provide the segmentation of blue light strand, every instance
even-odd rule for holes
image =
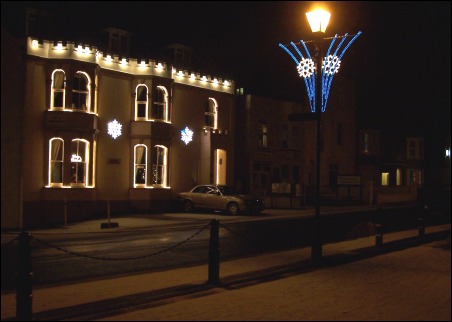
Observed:
[[[310,77],[309,78],[309,88],[307,87],[309,93],[308,94],[309,99],[310,103],[311,112],[315,112],[315,72],[314,75]],[[300,40],[300,42],[303,46],[306,52],[309,59],[312,60],[312,57],[304,41],[302,40]]]
[[[315,89],[312,88],[311,81],[312,77],[309,77],[309,79],[304,78],[305,87],[306,87],[310,104],[311,111],[313,112],[315,109],[315,101],[313,101],[313,97],[315,97],[314,92],[315,94]],[[280,43],[279,42],[279,46],[285,50],[294,61],[298,67],[299,62],[300,63],[292,53],[287,47]],[[297,48],[293,42],[291,42],[292,46],[294,46],[297,51],[300,55],[302,57],[303,57],[301,53]],[[308,56],[309,57],[311,56],[307,50]]]
[[[303,77],[308,94],[311,112],[316,112],[316,81],[317,77],[321,77],[321,107],[320,105],[321,112],[325,112],[332,83],[334,76],[334,74],[325,73],[325,66],[320,66],[320,72],[318,71],[319,67],[317,65],[315,72],[310,77],[306,78]],[[349,33],[346,33],[341,41],[337,46],[334,51],[333,57],[338,57],[339,62],[339,63],[347,50],[350,46],[362,32],[360,30],[348,43],[342,50],[339,56],[337,56]],[[292,58],[298,67],[302,60],[297,60],[290,50],[280,43],[279,46],[285,50]],[[324,58],[326,63],[326,59],[330,54],[330,53],[338,36],[337,34],[333,38],[330,44],[325,57]],[[300,40],[300,42],[303,46],[306,52],[307,57],[311,60],[313,60],[304,40]],[[301,58],[304,59],[303,54],[295,44],[296,43],[291,42],[292,46]]]
[[[297,59],[295,57],[285,46],[280,43],[279,46],[285,50],[292,58],[295,62],[297,66],[299,63]]]

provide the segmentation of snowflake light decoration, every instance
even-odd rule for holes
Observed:
[[[299,63],[297,67],[298,72],[300,77],[307,78],[308,78],[314,73],[315,67],[314,61],[312,59],[302,58]]]
[[[322,70],[316,71],[316,67],[305,41],[301,40],[298,45],[291,41],[292,52],[286,45],[278,44],[292,58],[296,65],[299,76],[304,78],[304,82],[306,87],[311,110],[311,112],[316,112],[316,110],[325,111],[332,82],[334,76],[339,70],[342,58],[349,47],[362,32],[361,31],[347,39],[349,36],[347,32],[344,36],[336,35],[332,38],[325,57],[323,59]],[[320,77],[320,88],[316,88],[317,81]],[[316,95],[320,91],[320,96],[318,103]]]
[[[183,130],[181,130],[181,139],[187,146],[188,144],[188,143],[192,141],[193,137],[193,131],[192,131],[187,127]]]
[[[122,126],[115,118],[112,122],[108,123],[108,134],[110,135],[115,139],[121,135],[122,133]]]
[[[331,55],[328,56],[323,58],[323,65],[324,73],[325,73],[330,76],[336,74],[334,73],[338,73],[341,61],[340,62],[339,57]]]

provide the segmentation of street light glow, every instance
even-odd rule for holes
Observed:
[[[312,31],[314,33],[320,32],[325,33],[326,29],[328,25],[331,14],[325,10],[321,9],[316,9],[316,10],[309,12],[306,13],[306,15]]]

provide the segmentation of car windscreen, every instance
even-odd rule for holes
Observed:
[[[236,194],[234,187],[228,186],[219,186],[218,188],[224,196],[225,195],[232,195]]]

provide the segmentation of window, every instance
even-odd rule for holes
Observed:
[[[52,85],[51,100],[51,104],[50,108],[51,110],[56,109],[63,109],[65,106],[65,94],[66,82],[64,70],[58,69],[52,73]]]
[[[153,151],[152,155],[153,165],[153,178],[152,182],[154,186],[167,187],[167,163],[168,151],[167,147],[160,145],[155,145]]]
[[[59,138],[52,138],[49,142],[49,171],[48,186],[63,186],[63,168],[64,160],[63,162],[64,150],[64,143],[63,139]]]
[[[396,185],[399,186],[402,184],[402,172],[400,168],[397,168],[396,171]]]
[[[71,166],[70,179],[71,185],[80,186],[84,186],[87,184],[86,179],[88,175],[88,169],[87,165],[89,164],[89,142],[83,139],[74,139],[71,143]]]
[[[262,148],[267,148],[267,126],[263,124],[262,123],[259,127],[258,138],[258,146]]]
[[[141,84],[137,86],[136,90],[135,105],[135,120],[147,120],[148,116],[148,89],[146,85]]]
[[[72,108],[78,110],[89,111],[90,93],[90,83],[88,75],[86,73],[78,71],[74,76],[72,92]]]
[[[382,186],[386,186],[389,185],[389,173],[385,172],[381,173],[381,184]]]
[[[205,113],[205,126],[211,128],[216,129],[217,127],[217,112],[218,106],[217,101],[213,98],[209,98]]]
[[[424,158],[424,152],[423,139],[421,138],[407,138],[407,158],[410,159],[414,159],[423,160]]]
[[[154,97],[154,101],[153,101],[151,117],[153,120],[157,120],[168,121],[168,93],[165,87],[161,86],[157,86],[155,90]]]
[[[139,144],[134,147],[134,162],[135,166],[134,183],[134,187],[145,187],[147,182],[147,148],[145,145]]]

